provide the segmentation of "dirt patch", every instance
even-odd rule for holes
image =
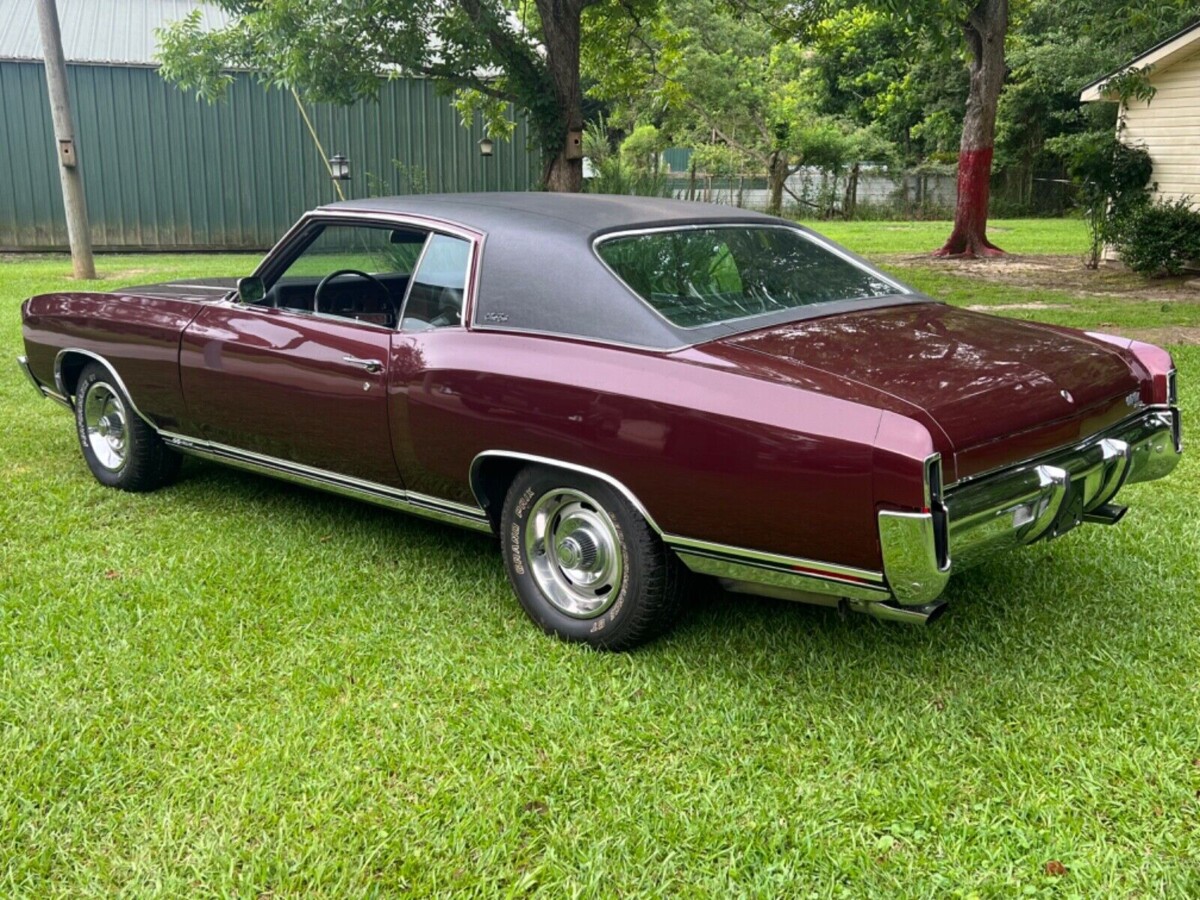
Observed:
[[[1200,327],[1190,326],[1164,326],[1158,327],[1135,329],[1125,329],[1121,331],[1122,336],[1160,346],[1173,345],[1200,345]]]
[[[1066,309],[1071,308],[1069,304],[1059,304],[1036,301],[1025,303],[997,304],[987,305],[989,304],[972,305],[966,308],[972,311],[991,312],[1005,310],[1033,310]]]
[[[1079,257],[1056,255],[1025,255],[1010,254],[1000,257],[970,260],[936,258],[926,255],[916,256],[908,255],[885,257],[882,262],[896,267],[923,268],[965,278],[980,279],[1035,290],[1040,289],[1062,292],[1081,297],[1098,297],[1200,304],[1200,291],[1187,286],[1187,282],[1195,278],[1194,274],[1168,278],[1145,278],[1118,265],[1106,264],[1095,270],[1087,269]]]

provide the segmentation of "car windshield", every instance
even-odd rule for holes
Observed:
[[[597,253],[624,282],[670,322],[680,327],[691,328],[833,301],[879,297],[904,292],[902,288],[808,238],[802,232],[786,227],[742,226],[717,226],[658,231],[610,238],[597,243]]]

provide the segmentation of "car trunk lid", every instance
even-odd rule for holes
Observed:
[[[1090,434],[1130,412],[1129,394],[1138,391],[1138,379],[1114,348],[1037,324],[976,313],[931,301],[927,304],[886,307],[792,323],[731,337],[718,342],[730,350],[769,357],[781,366],[800,365],[872,388],[941,430],[954,455],[956,477],[961,478],[1045,452]]]

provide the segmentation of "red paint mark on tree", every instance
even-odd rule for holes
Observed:
[[[957,186],[957,198],[953,231],[944,246],[935,252],[935,256],[973,257],[1002,255],[1004,251],[992,244],[986,236],[993,146],[960,152],[959,156]]]

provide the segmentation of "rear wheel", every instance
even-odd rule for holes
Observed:
[[[619,491],[599,480],[546,467],[529,467],[519,472],[506,496],[501,523],[501,535],[508,575],[525,611],[543,630],[564,639],[610,650],[624,650],[645,642],[668,630],[678,618],[683,590],[683,568],[636,509]]]
[[[173,480],[179,470],[181,458],[165,445],[151,426],[140,418],[110,372],[98,363],[88,363],[80,373],[75,392],[75,408],[77,432],[84,459],[95,478],[106,486],[137,492],[153,490]]]

